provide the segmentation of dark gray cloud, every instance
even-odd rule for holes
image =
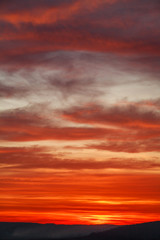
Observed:
[[[160,62],[158,57],[157,61],[154,57],[160,53],[160,35],[159,31],[160,23],[159,17],[160,9],[158,1],[117,1],[111,4],[106,3],[98,4],[97,8],[90,9],[82,7],[82,6],[66,18],[64,19],[59,18],[53,23],[51,22],[39,23],[28,21],[15,24],[2,18],[0,24],[0,28],[2,36],[2,40],[0,42],[0,46],[2,46],[2,58],[4,62],[6,57],[15,59],[23,55],[31,54],[31,59],[34,54],[48,51],[63,50],[83,50],[107,52],[126,53],[141,59],[147,57],[154,58],[156,65]],[[43,7],[44,10],[49,9],[50,5],[60,5],[67,2],[71,3],[71,1],[66,1],[28,1],[13,1],[15,4],[5,4],[11,8],[25,9],[25,4],[30,8]]]
[[[71,1],[65,0],[60,0],[56,1],[50,0],[33,0],[35,1],[29,0],[22,0],[24,1],[18,0],[12,0],[14,1],[6,0],[1,0],[0,5],[0,12],[3,13],[11,13],[22,12],[22,13],[30,10],[47,9],[51,7],[56,7],[67,6],[78,0],[69,0]]]

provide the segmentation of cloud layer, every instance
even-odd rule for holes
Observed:
[[[160,140],[160,100],[159,96],[160,82],[160,31],[160,5],[158,0],[100,0],[69,0],[50,1],[12,0],[14,1],[0,1],[0,134],[0,179],[2,183],[0,187],[0,221],[14,221],[51,222],[69,224],[77,223],[81,224],[114,223],[119,224],[159,220],[159,196]]]

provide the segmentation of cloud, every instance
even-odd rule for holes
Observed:
[[[1,12],[4,13],[13,13],[28,12],[28,10],[36,10],[38,8],[43,9],[51,7],[56,7],[66,5],[64,6],[69,5],[76,1],[77,0],[72,0],[69,2],[66,0],[60,0],[57,2],[50,0],[40,0],[42,1],[35,0],[34,2],[30,0],[24,0],[23,2],[18,0],[14,0],[14,4],[13,1],[11,4],[8,0],[4,1],[2,0],[0,4],[1,8]],[[8,4],[9,2],[10,4]]]
[[[5,170],[9,171],[9,168],[12,171],[18,169],[23,171],[25,169],[43,169],[45,172],[45,169],[50,169],[50,171],[53,169],[62,170],[60,169],[65,169],[69,171],[74,170],[79,171],[88,169],[89,170],[93,170],[116,169],[127,170],[125,169],[132,170],[143,170],[160,168],[160,164],[158,159],[154,159],[146,160],[142,159],[126,158],[111,158],[101,161],[94,159],[69,159],[64,156],[60,156],[55,154],[48,153],[46,148],[38,147],[34,147],[18,148],[1,147],[0,150],[1,162],[0,160],[1,167],[5,172]]]
[[[131,103],[131,104],[118,105],[118,104],[107,108],[99,105],[92,105],[92,104],[86,107],[79,107],[64,111],[62,115],[62,117],[69,120],[70,121],[83,123],[87,123],[93,125],[102,125],[120,127],[136,129],[146,129],[144,128],[151,129],[159,129],[160,127],[160,116],[159,112],[155,111],[153,110],[155,109],[148,109],[141,107],[135,105]]]
[[[160,147],[159,142],[160,126],[159,103],[159,99],[155,100],[149,100],[131,103],[127,102],[118,103],[112,106],[105,107],[100,105],[90,105],[82,107],[77,107],[66,110],[63,111],[62,116],[65,119],[72,122],[84,124],[88,124],[91,126],[99,127],[105,130],[111,129],[113,131],[112,135],[104,134],[104,138],[103,142],[86,145],[86,148],[91,148],[99,150],[104,150],[116,152],[126,152],[131,153],[159,151]]]
[[[75,27],[71,25],[62,24],[56,25],[49,24],[45,25],[40,25],[36,26],[30,23],[20,24],[19,28],[11,26],[9,32],[3,32],[2,38],[9,40],[12,44],[13,39],[16,42],[21,41],[21,45],[17,45],[17,49],[13,50],[9,53],[6,46],[2,53],[4,57],[9,54],[11,56],[15,53],[25,53],[30,52],[32,53],[48,51],[65,50],[82,50],[91,51],[108,52],[129,54],[137,54],[159,56],[160,53],[159,48],[159,41],[144,40],[125,39],[124,37],[111,34],[111,30],[104,28],[103,27],[100,34],[100,27],[98,33],[95,32],[97,28],[89,25],[87,30],[87,23],[84,22],[84,27],[76,25]],[[127,32],[122,35],[127,35]],[[115,29],[115,33],[118,31]],[[160,36],[156,36],[157,39]],[[16,28],[13,30],[11,29]],[[25,47],[24,49],[23,44]]]
[[[54,111],[52,116],[49,112],[49,108],[45,110],[45,105],[40,107],[24,109],[19,109],[3,112],[0,119],[0,124],[1,140],[14,141],[30,141],[53,140],[57,140],[61,141],[68,140],[100,140],[100,143],[86,145],[85,148],[90,148],[113,151],[114,152],[127,152],[132,153],[136,152],[159,151],[159,136],[160,130],[159,121],[160,117],[157,109],[159,109],[159,99],[151,101],[143,101],[130,103],[125,101],[116,105],[106,107],[99,105],[89,104],[83,107],[73,107],[67,110],[58,110]],[[72,124],[72,121],[75,125],[73,126],[67,124]],[[41,113],[45,111],[45,116]]]
[[[77,1],[44,1],[38,2],[18,1],[16,0],[17,4],[11,4],[1,3],[1,21],[0,23],[1,37],[0,45],[3,46],[1,54],[1,62],[8,59],[13,59],[26,54],[40,54],[44,52],[62,50],[68,50],[72,51],[79,50],[83,50],[97,52],[122,53],[128,56],[136,57],[141,59],[146,58],[155,58],[157,65],[160,53],[159,46],[159,1],[141,1],[141,3],[134,1],[108,1],[94,2],[90,0],[81,2]]]
[[[18,141],[27,141],[50,140],[80,140],[97,139],[101,138],[105,135],[109,134],[110,135],[115,134],[115,130],[105,130],[100,128],[82,127],[68,127],[55,125],[48,120],[47,121],[47,117],[43,118],[41,114],[40,115],[36,113],[25,110],[21,110],[9,111],[1,113],[0,126],[1,140]]]
[[[17,97],[21,97],[28,93],[28,89],[24,87],[18,86],[14,86],[6,85],[0,82],[0,98],[8,98]]]
[[[1,82],[5,82],[7,78],[8,87],[15,89],[19,94],[19,98],[21,90],[21,96],[24,100],[32,102],[32,99],[39,99],[39,101],[54,103],[56,100],[60,105],[63,101],[65,105],[70,98],[74,102],[83,102],[89,99],[97,98],[99,96],[104,92],[104,85],[108,88],[116,84],[116,80],[110,81],[113,67],[110,63],[110,58],[106,59],[106,63],[101,62],[104,58],[103,54],[95,54],[84,52],[71,52],[59,51],[49,53],[21,56],[8,60],[1,74],[2,78]],[[116,77],[116,70],[112,78]]]
[[[86,145],[86,148],[90,148],[93,149],[110,151],[115,152],[123,152],[132,153],[149,152],[160,152],[160,138],[158,137],[156,138],[143,140],[127,141],[128,140],[120,141],[108,141],[96,144],[94,144]]]
[[[125,221],[132,222],[158,219],[159,181],[158,173],[160,166],[159,162],[160,110],[159,90],[160,34],[160,9],[159,0],[82,0],[61,0],[57,1],[45,0],[21,0],[9,1],[0,1],[0,95],[2,104],[0,104],[0,139],[4,147],[0,147],[0,171],[1,213],[0,221],[22,221],[68,223],[97,223],[109,221],[121,223]],[[138,201],[131,204],[130,200]]]

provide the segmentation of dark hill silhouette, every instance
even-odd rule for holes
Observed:
[[[86,236],[94,232],[98,232],[107,230],[117,226],[111,225],[105,225],[107,224],[101,225],[64,225],[48,224],[28,223],[13,223],[15,222],[10,223],[4,222],[0,222],[0,240],[20,240],[41,239],[53,239],[58,238],[56,239],[65,238],[78,237],[82,236]]]
[[[81,238],[81,240],[160,240],[160,221],[156,222],[154,222],[139,224],[122,226],[106,231],[99,233],[94,233],[86,237]]]
[[[60,240],[64,239],[71,240],[160,240],[160,221],[156,222],[153,222],[140,224],[120,226],[119,227],[112,225],[63,225],[47,224],[25,223],[0,223],[0,240],[33,240],[37,239],[41,240],[56,239]],[[83,237],[77,237],[81,235]],[[109,229],[105,231],[104,229]]]

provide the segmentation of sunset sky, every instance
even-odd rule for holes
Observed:
[[[154,0],[11,0],[0,0],[0,7],[0,221],[29,222],[67,224],[130,224],[160,220],[160,48],[160,0]]]

